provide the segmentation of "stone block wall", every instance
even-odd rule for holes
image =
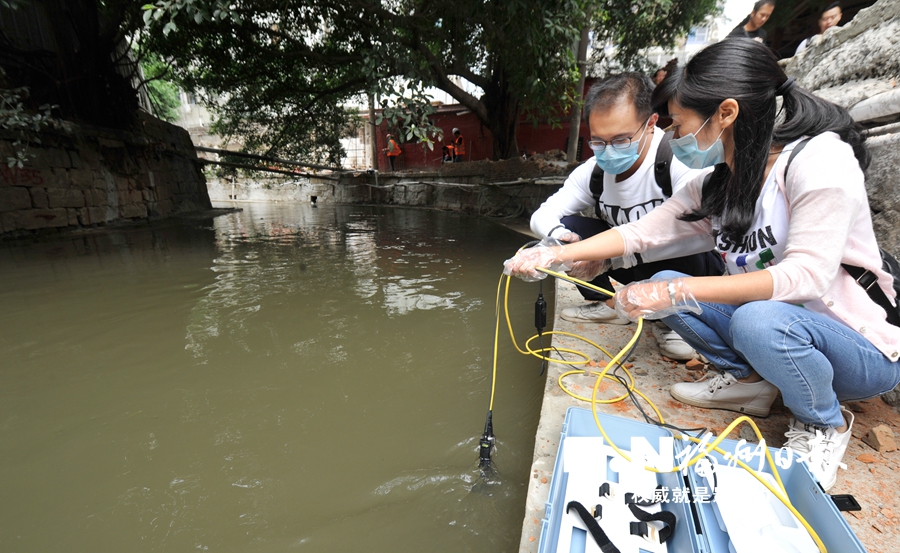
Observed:
[[[347,173],[316,178],[277,177],[229,180],[210,179],[208,186],[211,199],[216,202],[241,201],[268,201],[309,202],[314,195],[319,203],[365,204],[422,207],[464,212],[495,217],[528,217],[548,197],[559,189],[568,173],[577,166],[542,161],[512,159],[498,162],[488,161],[445,165],[439,172],[379,173]]]
[[[137,130],[129,132],[63,123],[58,128],[41,133],[41,143],[30,146],[31,158],[25,167],[9,167],[4,163],[0,164],[0,239],[44,232],[95,226],[125,221],[161,218],[176,213],[209,209],[211,205],[203,176],[187,131],[144,114],[139,117]],[[0,136],[0,161],[13,154],[12,139]]]

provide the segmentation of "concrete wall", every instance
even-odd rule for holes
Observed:
[[[139,117],[140,132],[124,132],[63,122],[58,128],[41,134],[42,143],[29,147],[33,156],[24,168],[0,166],[0,239],[58,230],[96,226],[125,221],[159,218],[177,213],[211,208],[204,177],[196,161],[196,154],[186,131],[142,113]],[[10,138],[0,136],[0,159],[4,160],[13,152]]]

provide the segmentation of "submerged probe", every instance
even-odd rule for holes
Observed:
[[[491,455],[496,440],[493,433],[492,420],[492,412],[490,409],[487,413],[484,431],[479,442],[479,468],[485,471],[490,470],[491,466]]]

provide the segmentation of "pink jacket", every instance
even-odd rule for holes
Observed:
[[[878,276],[878,284],[889,298],[894,299],[891,275],[882,270],[879,250],[873,229],[862,172],[850,146],[833,133],[825,133],[812,139],[791,163],[788,183],[784,182],[784,166],[788,157],[787,151],[779,159],[773,169],[778,183],[787,196],[790,222],[784,260],[769,269],[774,283],[773,300],[795,303],[839,321],[856,330],[892,361],[900,359],[900,329],[887,322],[885,313],[839,264],[844,263],[867,268]],[[700,205],[703,177],[690,182],[669,200],[636,222],[616,227],[625,242],[626,255],[700,234],[710,235],[710,244],[714,245],[710,220],[687,222],[676,219],[680,214],[696,209]]]

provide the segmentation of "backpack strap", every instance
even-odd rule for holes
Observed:
[[[795,145],[790,154],[786,163],[783,176],[785,184],[786,186],[788,170],[791,164],[794,159],[805,147],[812,138],[809,137],[802,140],[797,144]]]
[[[604,179],[604,172],[596,163],[591,174],[589,183],[590,191],[595,200],[599,199],[603,192],[604,188],[603,177]]]
[[[873,273],[867,269],[852,265],[842,263],[841,265],[867,293],[870,298],[886,312],[887,316],[887,321],[894,326],[900,326],[900,313],[898,313],[898,308],[891,304],[885,293],[877,283],[878,277]],[[810,138],[804,139],[795,146],[790,154],[785,166],[784,173],[784,181],[786,186],[788,171],[791,163],[796,156],[808,143]],[[882,259],[887,253],[881,250]]]
[[[674,131],[670,131],[664,134],[662,141],[658,147],[654,167],[654,176],[657,184],[662,190],[665,197],[669,199],[672,195],[671,164],[673,153],[671,148],[670,141],[674,135]]]
[[[865,289],[869,297],[887,313],[887,321],[894,326],[900,326],[900,313],[898,313],[897,308],[891,304],[885,293],[877,283],[878,277],[869,270],[864,268],[842,263],[841,265],[856,281],[859,285]]]
[[[590,191],[594,199],[595,213],[598,218],[603,219],[603,216],[600,203],[600,198],[604,189],[604,171],[595,163],[593,170],[590,177],[589,185]]]

